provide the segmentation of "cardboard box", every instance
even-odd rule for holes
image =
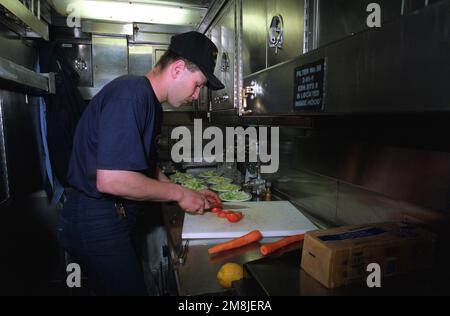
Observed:
[[[306,233],[302,253],[301,267],[308,273],[329,289],[358,282],[365,282],[372,271],[367,271],[368,264],[377,263],[381,268],[381,278],[411,272],[423,268],[429,267],[432,263],[435,234],[418,227],[399,223],[380,223],[376,224],[360,225],[313,231]]]

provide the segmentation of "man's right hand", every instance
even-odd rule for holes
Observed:
[[[180,192],[181,193],[180,197],[177,201],[180,207],[187,212],[203,214],[204,210],[211,207],[209,202],[205,196],[195,191],[179,186]]]

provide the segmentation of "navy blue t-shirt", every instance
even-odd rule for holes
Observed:
[[[105,86],[91,101],[85,110],[77,126],[74,141],[68,172],[68,182],[76,189],[92,197],[100,198],[104,195],[96,189],[96,169],[132,171],[139,172],[155,178],[157,158],[156,151],[156,137],[160,134],[162,115],[161,105],[157,99],[149,80],[143,76],[134,76],[128,75],[117,78]]]

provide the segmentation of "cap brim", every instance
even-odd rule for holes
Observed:
[[[225,88],[225,87],[219,79],[213,74],[205,74],[205,76],[207,79],[207,81],[206,86],[212,90],[220,90]]]

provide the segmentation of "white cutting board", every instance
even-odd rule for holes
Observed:
[[[243,202],[223,203],[223,210],[229,209],[238,211],[243,213],[244,217],[240,222],[234,223],[229,222],[226,218],[220,218],[215,214],[211,212],[207,212],[202,215],[194,215],[185,213],[182,235],[182,239],[209,239],[232,238],[239,237],[253,230],[260,230],[264,237],[279,237],[305,233],[307,231],[314,230],[318,228],[296,208],[289,201],[273,201],[267,202]]]

